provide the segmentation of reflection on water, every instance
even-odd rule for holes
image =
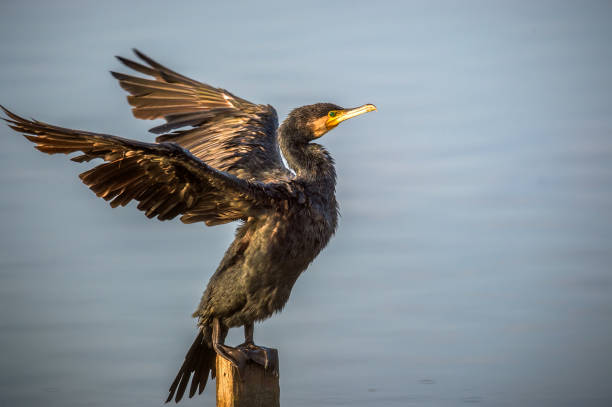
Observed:
[[[282,117],[295,106],[324,100],[350,106],[375,102],[377,113],[344,124],[322,140],[337,160],[342,217],[338,234],[297,284],[285,312],[256,327],[257,342],[280,348],[282,400],[284,406],[525,405],[611,405],[612,395],[607,378],[612,374],[612,264],[612,205],[612,96],[609,5],[555,3],[523,6],[397,4],[383,14],[368,4],[330,9],[329,3],[294,6],[231,5],[215,7],[196,3],[180,11],[161,4],[109,13],[117,7],[55,4],[2,4],[0,10],[2,103],[20,112],[54,123],[145,139],[150,124],[131,119],[124,95],[105,71],[120,68],[111,56],[137,46],[184,73],[223,87],[247,99],[275,105]],[[112,210],[79,183],[76,174],[86,167],[35,152],[26,142],[2,128],[0,164],[2,240],[0,274],[0,404],[26,406],[159,405],[196,331],[190,315],[232,236],[233,225],[214,228],[149,221],[133,208]],[[213,387],[202,397],[184,405],[213,405]],[[230,344],[242,341],[240,329],[230,333]]]

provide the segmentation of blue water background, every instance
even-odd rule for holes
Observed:
[[[612,23],[611,2],[536,1],[339,2],[159,2],[7,1],[0,3],[0,102],[19,113],[56,124],[150,141],[150,123],[133,119],[123,93],[107,71],[123,69],[112,55],[127,55],[136,46],[179,72],[225,88],[248,100],[275,105],[281,119],[294,107],[324,100],[349,107],[374,102],[379,111],[347,122],[321,139],[336,159],[342,217],[337,235],[296,285],[284,312],[256,327],[256,341],[280,349],[283,406],[461,406],[612,406]],[[84,187],[75,175],[89,167],[39,153],[25,140],[4,127],[0,128],[0,406],[159,406],[196,332],[191,315],[207,282],[232,238],[234,225],[211,228],[148,220],[132,206],[114,210]],[[184,406],[213,405],[213,385],[202,395]],[[240,343],[242,333],[235,329],[228,342]]]

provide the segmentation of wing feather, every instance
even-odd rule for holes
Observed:
[[[144,64],[122,57],[117,57],[124,65],[153,79],[145,78],[115,72],[111,73],[119,82],[120,86],[130,94],[127,99],[131,106],[135,117],[142,119],[165,119],[167,123],[150,129],[152,133],[161,134],[156,140],[160,142],[174,142],[189,150],[194,155],[214,168],[233,174],[243,179],[264,181],[290,179],[293,175],[283,164],[276,137],[278,122],[276,111],[269,105],[258,105],[236,96],[226,90],[196,81],[171,70],[135,49],[135,54]]]
[[[1,107],[8,117],[4,119],[11,128],[21,133],[41,151],[49,154],[83,152],[72,160],[81,162],[99,158],[106,161],[80,174],[81,180],[98,196],[110,202],[111,207],[124,206],[133,200],[138,201],[137,208],[150,218],[156,217],[161,220],[171,219],[182,213],[181,220],[186,223],[204,222],[208,225],[216,225],[253,216],[274,208],[274,200],[293,199],[294,194],[289,183],[285,182],[264,184],[251,182],[211,167],[182,147],[173,143],[145,143],[109,135],[64,128],[33,120],[25,119]]]

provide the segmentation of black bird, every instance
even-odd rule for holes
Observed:
[[[79,175],[81,180],[100,197],[110,202],[111,207],[124,206],[134,199],[147,217],[168,220],[180,215],[184,223],[204,222],[208,226],[241,220],[234,240],[208,284],[194,316],[198,318],[199,332],[170,388],[167,400],[181,401],[191,377],[189,397],[204,390],[208,376],[215,377],[215,358],[217,354],[227,359],[241,372],[247,360],[252,360],[276,372],[277,364],[268,348],[256,346],[253,341],[253,325],[283,308],[298,277],[326,245],[337,227],[338,208],[335,196],[336,175],[332,158],[322,146],[313,142],[345,120],[376,109],[371,103],[350,110],[330,103],[319,103],[294,109],[279,128],[276,111],[272,106],[254,104],[231,93],[194,80],[170,70],[135,49],[143,64],[118,56],[122,63],[151,79],[111,72],[126,91],[135,117],[143,119],[165,118],[166,123],[150,130],[159,135],[153,144],[108,135],[59,127],[35,120],[27,120],[3,108],[9,126],[37,145],[37,149],[48,154],[82,152],[70,160],[80,162],[100,158],[106,161]],[[223,345],[229,327],[245,326],[245,343],[235,348]],[[292,171],[283,165],[281,151]]]

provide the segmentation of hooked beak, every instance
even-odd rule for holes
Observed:
[[[329,116],[326,122],[326,126],[329,130],[335,127],[341,122],[346,120],[368,112],[378,110],[373,104],[365,104],[365,105],[352,109],[348,109],[342,110],[337,112],[336,116],[332,118]]]

